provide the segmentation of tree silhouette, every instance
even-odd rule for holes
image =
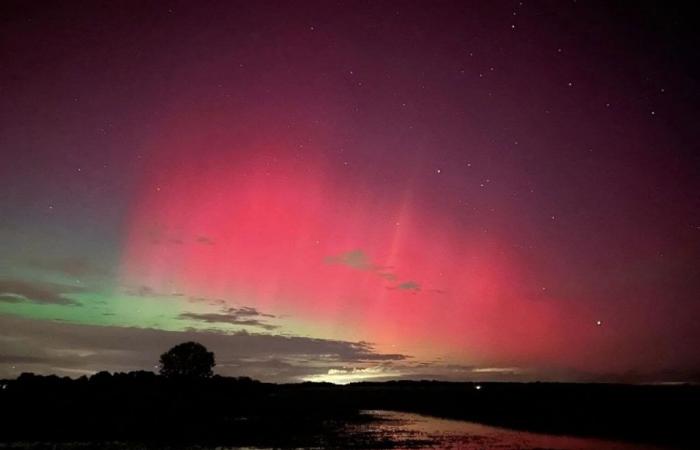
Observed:
[[[194,342],[185,342],[175,346],[160,356],[160,374],[167,377],[177,377],[200,378],[211,377],[213,373],[212,369],[215,365],[214,353],[209,351],[201,344]]]

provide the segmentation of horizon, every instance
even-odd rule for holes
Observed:
[[[538,380],[526,381],[500,381],[478,380],[446,380],[430,378],[382,379],[365,379],[358,381],[346,381],[335,379],[331,381],[322,381],[306,380],[281,382],[263,381],[246,376],[226,375],[215,374],[210,377],[203,379],[222,378],[245,382],[279,385],[295,384],[319,384],[339,386],[344,386],[356,384],[415,383],[430,383],[463,384],[473,385],[478,389],[482,389],[482,385],[499,384],[553,384],[576,385],[613,385],[636,386],[667,386],[671,387],[684,386],[695,386],[700,385],[698,381],[631,382],[616,381],[542,381]],[[111,377],[134,374],[147,374],[164,379],[168,376],[149,370],[138,369],[126,372],[117,372],[101,371],[77,376],[50,374],[36,374],[32,372],[23,372],[13,379],[0,379],[4,382],[18,381],[24,376],[65,379],[72,381],[90,380],[94,376],[105,373]]]
[[[23,372],[74,377],[102,372],[157,371],[158,355],[179,342],[198,341],[216,354],[214,373],[276,383],[420,380],[479,382],[557,382],[651,384],[700,382],[700,202],[698,34],[685,6],[641,2],[633,8],[603,1],[471,2],[247,2],[174,0],[169,2],[90,2],[86,4],[10,1],[1,3],[0,93],[0,379],[14,379]]]

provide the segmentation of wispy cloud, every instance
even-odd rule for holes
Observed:
[[[353,269],[372,272],[382,279],[392,282],[396,282],[398,278],[396,274],[390,271],[391,267],[383,266],[373,263],[371,259],[364,251],[358,249],[336,255],[326,257],[324,261],[327,264],[342,265]],[[422,285],[416,281],[410,280],[406,280],[398,283],[392,286],[387,286],[387,289],[393,290],[406,291],[417,293],[422,292]],[[445,292],[438,289],[429,289],[428,292],[441,294]]]
[[[342,265],[356,269],[361,270],[375,271],[381,268],[380,267],[371,263],[370,259],[363,251],[359,249],[324,258],[327,264],[337,264]]]
[[[396,287],[397,289],[417,292],[421,290],[420,286],[417,282],[413,281],[404,281],[406,282],[399,283]]]
[[[215,243],[213,239],[205,235],[187,236],[180,230],[173,230],[163,225],[155,225],[146,231],[150,243],[155,245],[164,244],[182,245],[193,242],[198,244],[209,245],[214,245]]]
[[[20,301],[24,301],[41,304],[70,305],[78,305],[76,301],[66,297],[68,294],[82,291],[83,289],[79,287],[53,283],[44,282],[7,279],[0,279],[0,301],[7,302],[16,303]]]
[[[275,316],[271,314],[262,313],[251,307],[243,307],[241,308],[226,308],[217,313],[201,313],[187,312],[179,315],[180,319],[194,320],[209,323],[222,323],[234,325],[257,327],[267,330],[271,330],[279,328],[279,326],[267,322],[266,319],[275,318]]]
[[[147,297],[151,298],[162,297],[162,298],[169,297],[181,297],[185,294],[178,292],[174,291],[170,292],[165,292],[153,289],[152,287],[146,285],[142,285],[136,287],[128,288],[124,291],[127,295],[137,297]]]
[[[371,258],[363,251],[359,249],[327,257],[324,260],[326,264],[337,265],[342,265],[353,269],[372,272],[384,279],[390,281],[395,281],[397,278],[395,274],[390,271],[391,267],[387,267],[375,264],[371,260]]]

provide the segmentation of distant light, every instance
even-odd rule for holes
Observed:
[[[482,386],[480,385],[476,385],[475,388],[477,390],[481,390]]]
[[[597,326],[601,326],[602,325],[602,321],[601,320],[597,320],[596,323]]]

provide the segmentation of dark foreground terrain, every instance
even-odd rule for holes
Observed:
[[[700,387],[687,385],[666,386],[536,383],[468,383],[416,382],[357,383],[345,386],[311,383],[281,385],[262,383],[245,378],[214,377],[209,379],[181,380],[167,379],[145,371],[111,375],[103,372],[88,378],[76,379],[22,375],[19,379],[0,381],[0,447],[28,446],[39,449],[43,444],[71,443],[77,449],[80,443],[113,443],[130,447],[218,446],[376,448],[420,446],[430,444],[422,440],[397,442],[389,434],[356,431],[373,429],[366,424],[382,419],[362,412],[366,410],[403,411],[545,433],[588,436],[673,447],[700,448],[697,430]]]

